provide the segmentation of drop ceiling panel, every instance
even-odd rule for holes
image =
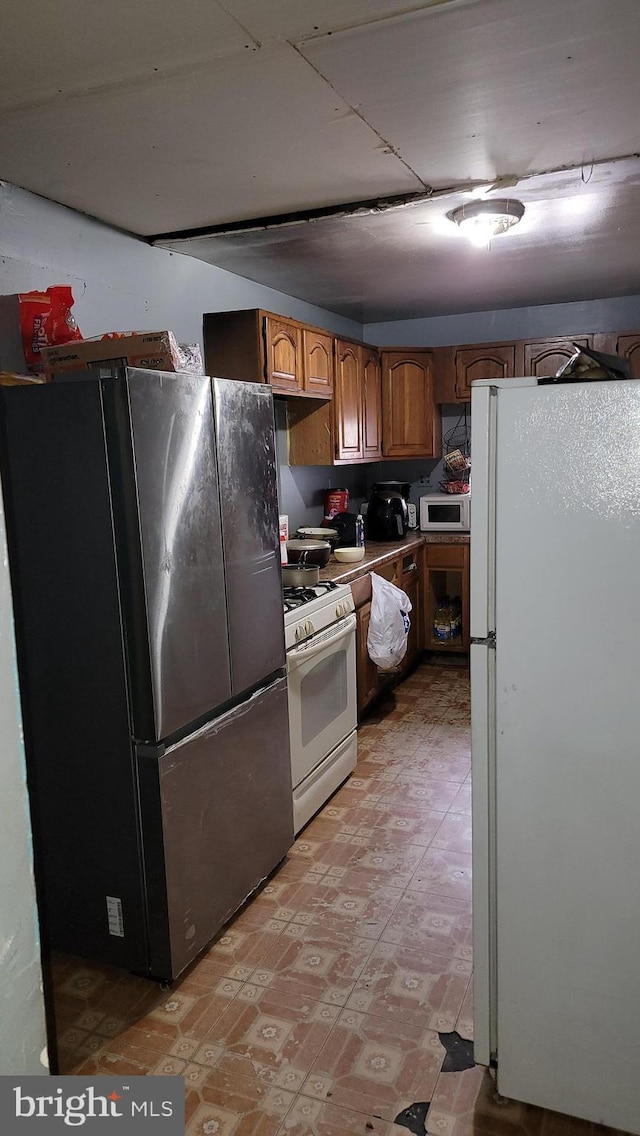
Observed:
[[[215,59],[232,51],[244,52],[257,46],[244,29],[213,0],[181,0],[173,5],[164,3],[159,7],[157,0],[107,0],[102,4],[85,0],[65,0],[64,4],[43,0],[30,0],[25,4],[5,2],[2,8],[2,35],[4,46],[0,76],[0,107],[7,108],[45,97],[55,97],[89,87],[110,86],[117,82]]]
[[[325,220],[317,223],[171,243],[170,246],[359,321],[371,322],[578,300],[640,293],[640,160],[597,166],[586,184],[575,170],[522,181],[514,191],[526,206],[524,219],[510,233],[494,239],[491,250],[473,248],[445,214],[470,197],[459,193],[383,213]]]
[[[541,171],[593,159],[635,153],[639,145],[637,108],[640,103],[640,22],[637,0],[575,0],[570,4],[539,0],[535,4],[508,0],[485,0],[477,4],[447,7],[310,41],[300,47],[308,59],[429,185],[450,186],[467,179],[491,180],[500,175]]]
[[[278,45],[180,72],[14,112],[0,120],[1,177],[139,234],[151,234],[371,197],[420,190],[420,183],[289,45]]]

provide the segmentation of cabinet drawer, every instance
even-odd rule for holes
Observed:
[[[398,582],[400,562],[399,560],[393,560],[374,567],[372,570],[378,575],[390,582],[394,583]]]
[[[418,573],[420,569],[420,554],[421,550],[417,550],[403,556],[401,565],[402,569],[402,575],[403,579],[410,578]]]
[[[464,567],[465,563],[467,546],[462,544],[439,544],[435,545],[427,545],[426,549],[427,563],[429,567],[458,568]]]

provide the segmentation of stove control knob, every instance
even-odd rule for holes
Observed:
[[[335,610],[336,618],[342,618],[348,614],[349,609],[347,603],[341,600],[336,606]]]
[[[314,634],[315,628],[311,620],[307,620],[305,625],[307,634],[310,635]]]

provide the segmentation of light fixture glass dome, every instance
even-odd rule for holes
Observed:
[[[525,211],[523,204],[515,199],[497,199],[472,201],[457,208],[448,214],[449,219],[458,225],[461,231],[478,247],[488,247],[493,237],[506,232],[520,221]]]

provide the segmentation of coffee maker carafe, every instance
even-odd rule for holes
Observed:
[[[405,539],[408,529],[408,513],[406,500],[403,491],[409,488],[403,483],[392,481],[375,483],[372,488],[365,520],[366,540],[385,542],[399,541]]]

